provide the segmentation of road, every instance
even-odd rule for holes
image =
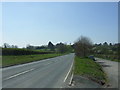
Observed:
[[[61,88],[65,86],[66,80],[73,64],[74,56],[74,54],[72,53],[67,55],[66,55],[53,58],[43,60],[30,63],[21,65],[13,66],[5,68],[2,69],[2,88]]]
[[[118,78],[119,80],[118,75],[118,62],[108,60],[97,58],[96,57],[97,62],[101,65],[102,65],[103,69],[107,75],[108,79],[109,88],[118,88]]]

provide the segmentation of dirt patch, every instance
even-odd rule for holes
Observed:
[[[93,81],[88,78],[78,75],[75,75],[73,78],[73,86],[70,87],[77,88],[102,88],[102,85],[99,84]]]

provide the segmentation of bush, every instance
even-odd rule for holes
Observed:
[[[81,36],[81,38],[79,38],[77,42],[75,42],[74,46],[75,50],[75,54],[80,57],[86,57],[90,54],[92,45],[92,43],[90,39],[86,37]]]
[[[11,48],[3,48],[2,51],[2,55],[26,55],[39,54],[45,54],[54,53],[52,52],[42,52],[36,51],[25,49]]]

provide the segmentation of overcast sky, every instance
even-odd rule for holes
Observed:
[[[102,2],[104,3],[98,2],[94,3],[94,2],[87,3],[79,2],[66,2],[68,3],[62,2],[55,3],[53,2],[48,3],[36,2],[22,2],[12,3],[5,2],[7,3],[3,3],[2,10],[2,16],[3,36],[3,43],[7,43],[11,45],[17,45],[20,47],[24,47],[28,44],[35,45],[46,45],[50,41],[54,44],[58,43],[59,42],[63,42],[68,44],[70,43],[74,43],[74,41],[78,39],[81,35],[89,37],[93,42],[94,43],[99,43],[108,42],[114,43],[118,42],[118,3],[116,2]]]

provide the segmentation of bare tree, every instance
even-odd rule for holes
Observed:
[[[87,37],[82,36],[74,43],[75,53],[76,55],[82,57],[87,57],[90,53],[92,45],[92,44],[91,40]]]
[[[11,48],[9,44],[5,43],[4,42],[3,48]]]
[[[51,43],[53,42],[49,42],[48,44],[48,48],[52,51],[54,51],[54,49],[55,49],[53,44]]]
[[[18,46],[16,45],[11,45],[11,48],[18,48]]]

